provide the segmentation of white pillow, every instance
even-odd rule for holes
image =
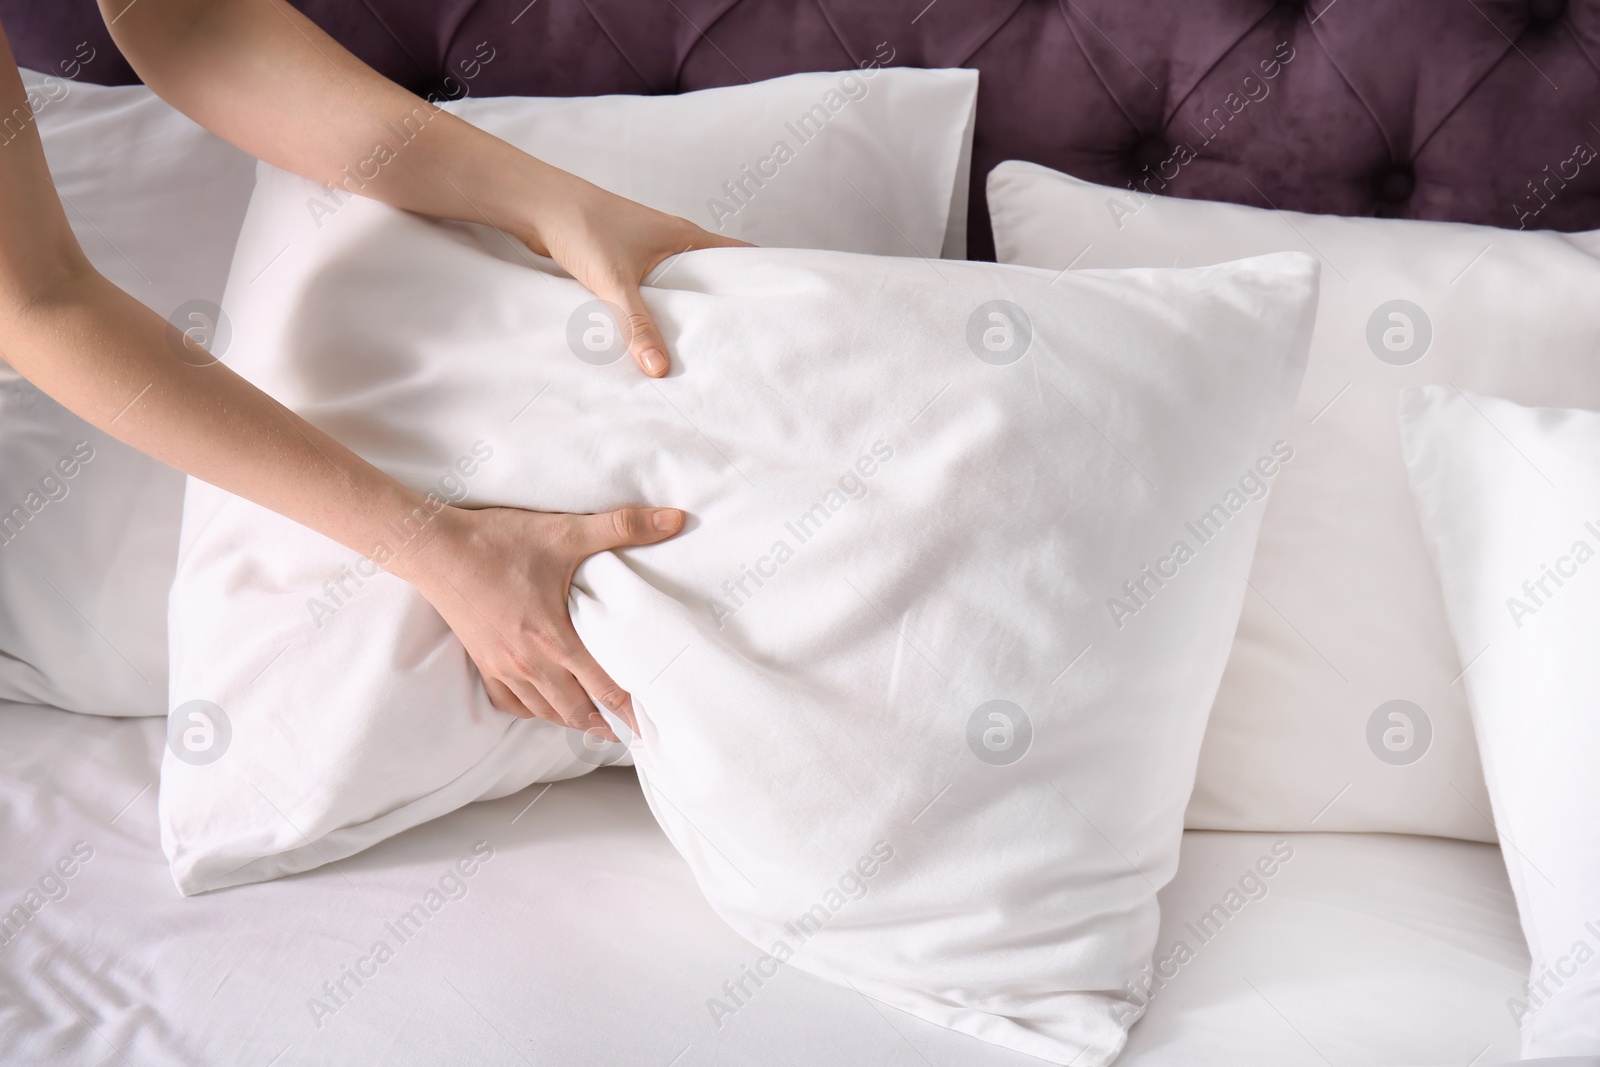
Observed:
[[[571,280],[536,271],[492,232],[432,222],[362,201],[316,232],[302,210],[307,183],[263,168],[226,299],[239,336],[227,361],[301,413],[408,483],[475,502],[588,512],[634,501],[686,507],[694,525],[664,545],[596,557],[580,568],[571,607],[586,645],[638,702],[643,739],[632,750],[654,812],[722,916],[766,953],[754,966],[770,975],[786,960],[946,1026],[1062,1062],[1104,1063],[1136,1013],[1122,984],[1137,979],[1157,930],[1155,889],[1171,877],[1204,720],[1230,639],[1277,442],[1300,376],[1315,292],[1309,258],[1291,255],[1196,271],[1141,271],[1072,277],[1000,266],[820,252],[728,249],[688,254],[664,265],[646,295],[680,361],[661,382],[584,346],[595,302]],[[448,808],[582,770],[580,733],[493,712],[461,647],[417,593],[382,574],[350,583],[333,604],[326,582],[363,569],[354,554],[203,484],[191,483],[172,607],[174,701],[206,715],[190,728],[231,742],[200,755],[175,738],[161,772],[162,839],[184,892],[266,878],[326,863]],[[1205,513],[1216,526],[1203,543],[1184,526]],[[259,273],[286,240],[303,251]]]
[[[1591,351],[1600,323],[1600,264],[1561,235],[1425,222],[1315,216],[1161,197],[1097,186],[1030,164],[1007,162],[989,176],[989,201],[1001,261],[1059,268],[1199,264],[1289,249],[1309,251],[1323,259],[1322,290],[1310,360],[1289,440],[1295,450],[1268,509],[1233,652],[1213,710],[1187,823],[1192,829],[1385,831],[1495,840],[1456,654],[1408,490],[1394,414],[1395,396],[1403,386],[1447,382],[1532,403],[1600,404],[1600,368]]]
[[[1600,557],[1600,412],[1526,407],[1437,385],[1402,394],[1401,427],[1416,507],[1435,560],[1456,643],[1471,666],[1465,678],[1504,854],[1533,961],[1529,984],[1506,1007],[1521,1027],[1524,1057],[1600,1056],[1600,793],[1594,776],[1600,752]]]
[[[105,715],[161,715],[167,711],[167,644],[163,618],[175,561],[184,481],[180,474],[87,425],[0,364],[0,699],[47,704],[74,711]],[[56,187],[77,239],[96,269],[160,315],[211,334],[235,240],[254,184],[254,161],[182,116],[142,87],[105,87],[24,71],[23,76]]]
[[[973,70],[866,69],[855,72],[802,75],[678,96],[575,99],[467,98],[446,108],[609,189],[749,241],[911,255],[965,254],[968,159],[977,76]],[[55,404],[0,362],[0,520],[0,610],[0,697],[109,716],[166,714],[166,595],[173,575],[183,477],[91,427]],[[224,347],[231,330],[214,322],[227,268],[255,178],[251,159],[180,115],[142,86],[107,88],[24,71],[52,172],[79,241],[98,270],[162,315]],[[359,191],[366,160],[357,160],[342,192],[313,188],[304,199],[307,216],[324,223]],[[774,177],[744,176],[768,157]],[[732,213],[712,218],[712,200]]]
[[[676,95],[581,98],[470,97],[442,107],[543,159],[612,191],[722,234],[764,246],[821,248],[892,255],[965,258],[971,136],[979,74],[972,69],[864,68],[857,71],[802,73],[753,84],[716,88]],[[324,212],[337,202],[323,196]]]

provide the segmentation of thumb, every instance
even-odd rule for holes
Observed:
[[[630,354],[639,367],[650,377],[663,377],[669,372],[670,364],[666,346],[636,285],[625,284],[605,297],[620,309],[623,320],[617,324],[625,331]]]
[[[678,509],[662,508],[630,507],[593,515],[576,516],[580,524],[578,543],[583,557],[616,548],[653,544],[667,539],[681,531],[685,522],[684,513]]]

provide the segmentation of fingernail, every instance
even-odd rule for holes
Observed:
[[[642,356],[643,365],[647,373],[654,376],[658,376],[665,373],[668,365],[666,356],[662,351],[656,348],[650,348],[645,351]]]
[[[658,509],[653,513],[652,524],[658,531],[669,532],[678,529],[682,523],[682,513],[673,509]]]

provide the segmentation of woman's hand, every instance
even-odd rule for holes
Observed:
[[[745,242],[711,233],[682,218],[668,215],[611,193],[561,170],[547,168],[534,179],[539,187],[526,202],[533,205],[528,221],[513,224],[516,235],[536,253],[555,259],[570,275],[619,312],[617,326],[626,336],[630,354],[647,376],[662,377],[671,369],[666,347],[640,294],[640,283],[657,265],[673,255],[700,248],[746,246]]]
[[[388,161],[371,177],[364,174],[359,193],[420,214],[494,226],[554,260],[597,296],[620,309],[618,328],[627,332],[631,355],[646,373],[659,378],[669,370],[666,347],[639,294],[640,281],[667,257],[692,249],[743,244],[625,199],[550,165],[424,101],[377,74],[290,5],[238,0],[98,0],[115,41],[146,85],[189,117],[258,158],[314,180],[348,189],[350,165],[386,147]],[[421,129],[414,137],[398,138],[401,130]]]
[[[607,708],[638,734],[630,696],[613,681],[584,648],[570,620],[567,601],[571,580],[579,564],[591,555],[616,548],[653,544],[675,535],[685,523],[681,510],[638,507],[591,515],[542,513],[501,507],[475,510],[447,508],[435,517],[436,532],[401,571],[444,617],[477,667],[493,706],[520,717],[535,717],[582,731],[598,731],[611,742],[618,739],[593,704]]]
[[[491,226],[552,259],[616,309],[633,358],[653,377],[669,371],[667,349],[638,291],[645,276],[668,257],[692,249],[741,243],[606,192],[434,107],[377,74],[290,5],[239,0],[99,0],[115,42],[145,83],[174,107],[250,154],[321,183],[346,187],[351,165],[387,147],[390,160],[360,186],[361,194],[412,212]],[[277,511],[364,553],[380,540],[382,516],[414,513],[420,499],[217,364],[205,379],[168,353],[164,325],[100,279],[79,283],[85,271],[30,127],[27,152],[6,148],[0,167],[0,327],[7,323],[7,304],[64,306],[72,323],[85,301],[118,308],[75,335],[54,316],[33,315],[39,356],[17,368],[61,402],[128,443],[190,474]],[[593,516],[448,509],[436,515],[435,537],[409,559],[384,565],[422,590],[466,646],[496,707],[585,729],[597,721],[589,696],[633,724],[631,701],[582,648],[567,614],[566,591],[577,564],[596,551],[663,540],[682,528],[681,512],[665,530],[653,527],[650,508]],[[38,296],[52,250],[63,249],[61,295]],[[0,114],[26,106],[20,82],[14,72],[0,88]],[[9,53],[0,35],[0,70],[9,71]],[[25,163],[30,173],[14,179],[10,171]]]

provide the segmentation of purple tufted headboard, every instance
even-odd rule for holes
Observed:
[[[299,7],[379,71],[420,93],[560,95],[681,92],[810,70],[839,69],[891,54],[890,64],[976,67],[981,73],[974,161],[971,255],[992,256],[981,177],[1007,157],[1036,161],[1100,183],[1302,211],[1468,221],[1498,226],[1579,230],[1600,226],[1600,0],[1066,0],[295,0]],[[91,80],[111,84],[137,80],[113,47],[91,0],[0,0],[0,18],[23,65]]]

